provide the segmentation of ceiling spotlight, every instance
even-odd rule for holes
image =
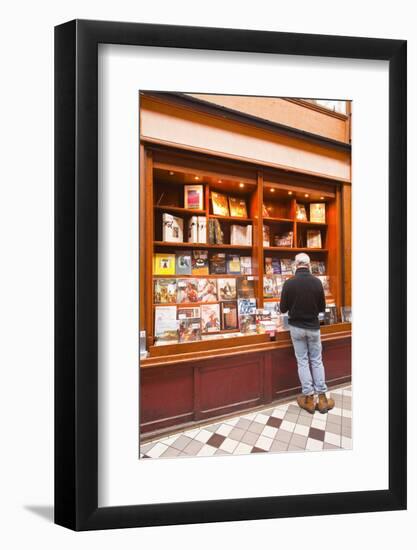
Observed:
[[[239,187],[243,188],[244,187],[244,183],[242,182],[240,182],[239,185]]]
[[[275,190],[274,188],[270,188],[270,192],[272,193],[276,191]]]
[[[199,180],[201,178],[198,176],[194,176],[194,178],[195,180]]]
[[[218,183],[222,183],[222,180],[220,179],[219,178]]]
[[[307,198],[309,197],[309,194],[306,193],[304,196]]]
[[[321,196],[320,199],[323,200],[324,200],[324,196]]]
[[[173,170],[172,172],[171,170],[169,173],[170,176],[173,176],[174,174]]]
[[[292,191],[288,191],[288,195],[292,195],[294,193]]]

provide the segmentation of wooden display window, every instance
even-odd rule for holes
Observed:
[[[227,162],[199,155],[149,149],[143,152],[144,160],[141,181],[141,214],[146,213],[141,239],[141,300],[145,305],[140,314],[141,329],[147,333],[147,349],[151,357],[189,353],[198,351],[233,348],[247,342],[270,341],[270,337],[265,334],[250,333],[229,338],[223,336],[240,330],[224,328],[220,319],[219,330],[210,333],[211,338],[187,342],[161,343],[155,339],[155,308],[164,304],[155,302],[153,294],[155,281],[164,279],[207,280],[233,279],[237,287],[237,280],[251,280],[252,296],[256,301],[256,308],[262,310],[268,302],[279,300],[279,296],[272,298],[264,296],[265,258],[275,258],[274,262],[293,261],[297,253],[306,252],[313,262],[318,263],[327,285],[327,300],[335,304],[338,311],[343,304],[342,280],[343,262],[340,246],[342,228],[341,223],[340,191],[335,183],[313,181],[303,176],[251,167],[242,162]],[[154,255],[168,255],[171,259],[189,254],[192,259],[201,253],[207,263],[205,273],[177,273],[177,265],[168,274],[154,273]],[[251,272],[216,273],[212,271],[212,259],[223,254],[227,262],[230,257],[251,258]],[[163,225],[170,215],[181,220],[182,230],[178,242],[167,241],[164,237]],[[207,234],[204,242],[188,242],[190,221],[201,218],[205,220]],[[202,186],[201,203],[190,208],[185,197],[186,186]],[[321,223],[309,220],[309,207],[311,203],[324,203],[325,221]],[[303,204],[307,214],[306,220],[297,220],[297,204]],[[199,307],[205,303],[194,301],[188,304],[174,302],[165,305]],[[320,235],[321,245],[313,248],[308,245],[314,235]],[[282,236],[292,232],[292,242],[287,246],[282,245]],[[268,228],[270,238],[268,247],[264,243],[264,227]],[[222,300],[216,299],[209,303],[219,306],[221,316]],[[229,301],[235,301],[238,315],[237,300],[243,296],[237,296]],[[240,239],[250,238],[250,242],[244,243]],[[232,231],[235,239],[232,244]]]

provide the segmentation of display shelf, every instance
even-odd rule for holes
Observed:
[[[235,216],[226,216],[211,214],[208,215],[209,218],[217,219],[221,221],[231,221],[242,222],[253,223],[254,220],[252,218],[248,218]]]
[[[181,214],[198,215],[206,215],[206,210],[194,209],[189,209],[182,207],[172,206],[158,205],[154,205],[154,209],[160,211],[164,211]]]
[[[234,273],[216,274],[212,274],[208,274],[184,275],[179,274],[167,275],[153,274],[153,278],[158,279],[156,278],[168,279],[166,278],[173,279],[186,279],[188,278],[193,279],[204,278],[202,279],[213,278],[218,278],[222,279],[233,278],[249,278],[249,280],[257,278],[257,275],[251,274],[238,274]]]
[[[154,241],[154,246],[157,247],[185,248],[204,249],[225,249],[238,250],[242,249],[244,250],[248,250],[252,249],[252,245],[242,245],[220,244],[192,243],[184,242],[174,242]]]
[[[295,247],[281,247],[267,246],[269,247],[264,247],[264,250],[269,251],[280,252],[278,251],[287,252],[292,252],[296,253],[303,252],[309,253],[307,252],[312,252],[317,253],[315,252],[324,253],[328,253],[328,249],[320,248]]]
[[[305,227],[312,226],[316,226],[320,227],[327,228],[327,223],[325,222],[316,222],[306,221],[296,220],[296,223],[301,226],[307,226]]]
[[[266,222],[289,223],[293,223],[295,221],[291,218],[273,217],[269,217],[269,216],[267,217],[263,217],[263,221]]]

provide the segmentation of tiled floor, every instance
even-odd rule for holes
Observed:
[[[317,411],[312,415],[299,408],[295,401],[271,407],[251,413],[226,419],[216,424],[209,424],[185,431],[171,436],[148,442],[141,446],[140,458],[157,458],[246,454],[260,452],[317,451],[331,449],[352,449],[352,390],[350,385],[333,390],[327,394],[335,400],[335,407],[327,414],[321,414]]]

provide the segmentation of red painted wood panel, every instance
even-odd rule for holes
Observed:
[[[193,419],[194,411],[193,367],[168,366],[163,368],[142,370],[140,378],[140,394],[141,428],[143,432],[183,423]]]
[[[254,354],[248,357],[234,357],[220,362],[217,360],[212,363],[208,362],[205,366],[198,368],[200,381],[199,386],[199,417],[203,418],[226,413],[231,411],[254,406],[263,401],[263,354]]]

